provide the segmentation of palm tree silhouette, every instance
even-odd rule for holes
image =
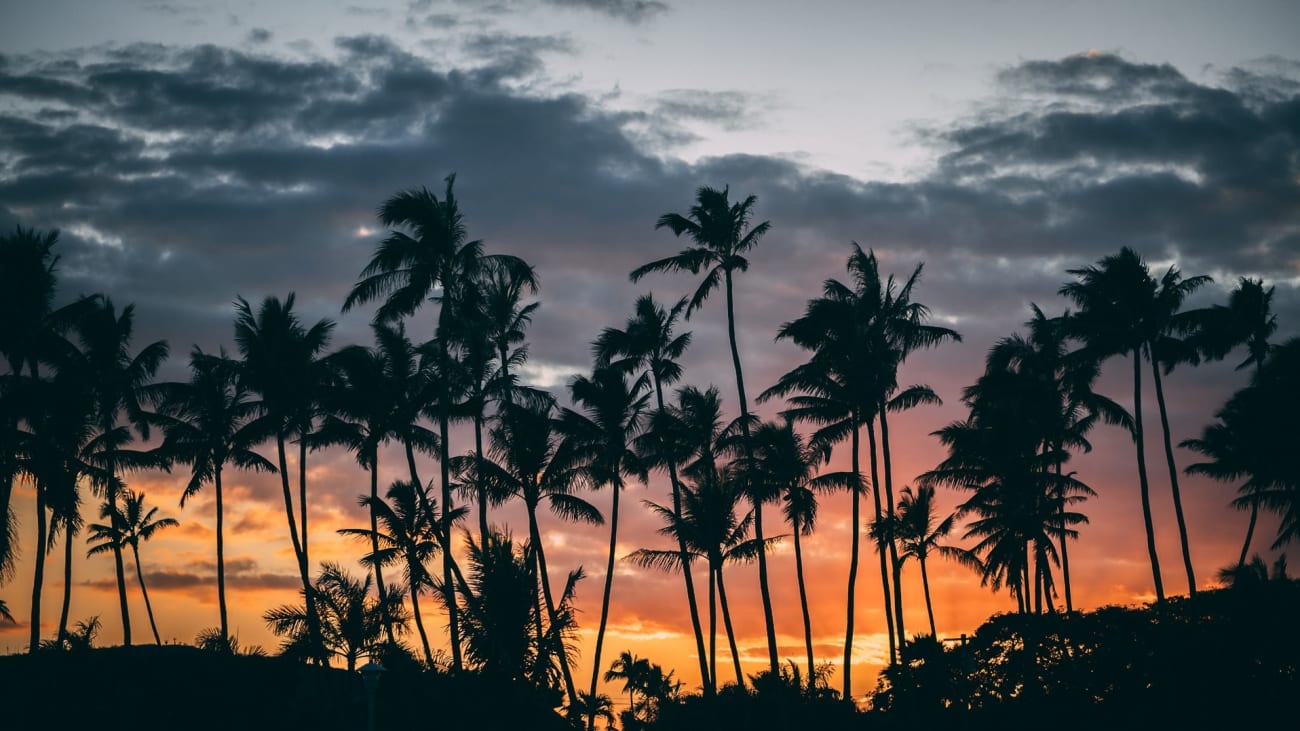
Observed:
[[[636,704],[635,699],[635,693],[644,687],[650,673],[650,662],[644,658],[637,658],[630,650],[624,650],[610,666],[603,676],[604,682],[623,681],[623,690],[629,694],[629,710],[635,715]]]
[[[344,313],[357,305],[383,299],[373,318],[379,322],[393,322],[412,315],[429,299],[440,303],[434,339],[430,341],[435,361],[445,377],[453,359],[450,350],[453,344],[454,318],[473,309],[461,306],[480,282],[480,275],[487,267],[499,267],[521,273],[529,268],[520,258],[506,255],[484,255],[481,240],[470,240],[453,190],[455,174],[447,177],[442,200],[426,188],[399,192],[380,205],[378,219],[391,230],[380,243],[343,303]],[[445,392],[433,403],[439,426],[443,510],[452,509],[448,437],[451,403]],[[454,558],[449,550],[443,554],[445,602],[449,613],[449,629],[454,668],[462,668],[457,607],[451,588]],[[451,524],[443,527],[443,543],[451,544]]]
[[[771,228],[767,220],[749,227],[756,196],[751,196],[733,205],[728,199],[729,187],[720,190],[702,186],[696,193],[696,203],[685,216],[675,213],[664,214],[657,221],[656,228],[667,228],[679,237],[685,232],[695,244],[674,256],[650,262],[633,270],[629,275],[633,283],[651,272],[707,271],[691,298],[685,312],[687,320],[720,284],[724,286],[729,340],[736,381],[743,436],[742,444],[746,458],[752,460],[752,447],[750,443],[748,405],[736,337],[733,284],[734,272],[748,270],[749,263],[745,256]],[[759,553],[759,576],[770,667],[772,674],[778,673],[779,663],[765,554]],[[763,540],[763,502],[776,496],[753,494],[756,539]]]
[[[926,564],[927,558],[933,553],[964,559],[967,554],[956,548],[940,545],[939,541],[951,534],[957,516],[953,514],[936,523],[934,499],[935,491],[932,485],[920,485],[914,493],[909,486],[903,486],[898,505],[896,532],[901,548],[899,560],[900,564],[913,557],[917,560],[921,574],[931,637],[937,637]]]
[[[646,369],[652,377],[659,414],[666,411],[664,389],[681,379],[682,370],[677,361],[691,343],[691,333],[674,334],[674,325],[687,306],[687,299],[681,299],[668,311],[656,303],[652,295],[644,295],[636,301],[633,315],[622,329],[607,327],[599,335],[593,347],[598,365],[608,365],[617,361],[629,370]],[[712,696],[716,686],[709,673],[692,572],[683,570],[689,612],[695,637],[703,689],[706,696]],[[674,512],[680,514],[680,483],[675,459],[661,460],[661,466],[668,470],[672,490]],[[685,564],[686,546],[679,540],[679,548]]]
[[[1236,368],[1240,370],[1254,364],[1256,376],[1272,348],[1269,340],[1277,329],[1276,317],[1272,312],[1273,286],[1265,290],[1261,280],[1241,277],[1237,287],[1230,293],[1227,305],[1214,305],[1205,318],[1204,326],[1199,333],[1193,336],[1197,349],[1208,357],[1216,359],[1224,358],[1237,344],[1245,344],[1248,355]],[[1249,504],[1250,516],[1242,549],[1237,566],[1242,569],[1246,562],[1258,518],[1259,502],[1251,500]],[[1189,447],[1189,441],[1179,446]]]
[[[1145,262],[1131,249],[1124,247],[1118,254],[1105,257],[1096,265],[1067,271],[1077,279],[1062,286],[1059,292],[1072,300],[1081,309],[1069,322],[1071,335],[1083,341],[1093,357],[1103,358],[1122,353],[1129,353],[1133,361],[1134,417],[1134,437],[1138,460],[1139,482],[1148,547],[1157,599],[1162,602],[1165,596],[1156,547],[1146,468],[1141,400],[1141,365],[1144,357],[1151,363],[1161,418],[1166,452],[1190,592],[1196,592],[1170,441],[1160,373],[1161,364],[1170,369],[1181,358],[1190,357],[1192,352],[1172,336],[1187,327],[1189,318],[1178,316],[1178,309],[1186,296],[1211,280],[1204,276],[1185,279],[1172,266],[1158,282],[1152,278]]]
[[[259,398],[261,429],[275,436],[287,520],[304,593],[309,636],[316,635],[315,602],[309,572],[308,536],[307,531],[306,458],[319,407],[321,388],[329,380],[331,365],[322,354],[328,344],[335,323],[324,318],[306,329],[294,311],[295,295],[291,293],[282,301],[273,296],[265,298],[255,315],[250,304],[240,296],[236,300],[235,339],[242,357],[240,377]],[[292,435],[298,439],[299,496],[300,518],[295,519],[285,445]]]
[[[603,592],[601,614],[593,657],[593,672],[589,692],[594,697],[600,676],[600,659],[606,626],[615,565],[620,494],[627,478],[646,479],[646,466],[632,448],[633,440],[643,429],[649,395],[649,382],[645,374],[630,380],[623,371],[610,367],[597,367],[590,377],[576,376],[568,383],[572,401],[582,412],[567,408],[560,409],[556,426],[566,439],[565,449],[572,449],[588,483],[597,487],[608,486],[611,492],[609,552]]]
[[[139,542],[149,540],[161,529],[180,525],[174,518],[155,518],[158,508],[145,509],[145,496],[144,492],[136,493],[128,489],[122,492],[122,504],[118,507],[106,501],[101,508],[101,517],[108,520],[108,524],[90,524],[91,538],[100,542],[89,547],[88,556],[130,546],[135,561],[138,580],[156,644],[162,645],[157,628],[143,573],[139,552]]]
[[[390,623],[400,632],[405,630],[405,616],[402,604],[403,593],[393,586],[387,595],[376,600],[369,596],[373,578],[369,573],[361,580],[356,579],[337,563],[325,562],[311,590],[316,596],[316,618],[305,606],[283,605],[264,612],[263,618],[272,632],[285,638],[282,644],[282,654],[302,660],[314,659],[322,650],[330,656],[342,657],[349,672],[355,671],[358,658],[379,648]]]
[[[161,425],[165,435],[161,450],[167,461],[191,465],[191,475],[180,501],[181,508],[207,484],[212,484],[215,503],[216,565],[220,628],[220,638],[231,645],[225,582],[223,470],[228,463],[245,470],[275,472],[277,467],[252,449],[268,435],[261,432],[256,419],[258,407],[251,399],[247,386],[239,376],[239,364],[227,357],[223,349],[216,355],[207,354],[195,345],[190,356],[190,380],[158,385],[163,397],[159,412],[155,418]]]
[[[420,499],[417,492],[424,489],[414,482],[399,480],[392,483],[386,493],[386,501],[374,496],[370,497],[362,496],[359,503],[368,509],[375,520],[370,529],[340,529],[339,534],[359,537],[369,541],[374,548],[363,560],[376,567],[396,564],[400,566],[411,597],[412,613],[421,642],[426,664],[430,667],[434,666],[434,657],[423,622],[419,599],[425,587],[435,587],[425,564],[442,550],[439,528],[442,519],[436,512],[436,504],[431,498]]]
[[[16,621],[4,600],[0,599],[0,618],[12,624],[16,624]]]

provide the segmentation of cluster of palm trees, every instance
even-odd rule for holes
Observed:
[[[342,305],[344,311],[373,304],[373,345],[331,349],[333,321],[302,322],[293,295],[235,302],[235,355],[192,348],[187,382],[152,381],[169,349],[160,341],[131,354],[132,310],[96,294],[55,309],[57,234],[20,229],[0,241],[0,348],[10,369],[0,384],[0,517],[0,581],[10,580],[17,543],[11,496],[16,484],[35,487],[37,548],[30,645],[38,647],[44,556],[62,536],[65,553],[64,637],[82,485],[103,501],[90,552],[114,555],[125,643],[131,641],[122,554],[130,546],[143,593],[138,544],[176,521],[159,518],[124,481],[133,469],[188,469],[181,505],[210,485],[214,496],[219,625],[204,644],[233,652],[226,601],[223,474],[227,467],[278,474],[303,601],[265,613],[285,652],[318,664],[338,657],[350,668],[366,653],[389,653],[455,671],[471,669],[546,689],[592,723],[608,705],[597,692],[616,566],[621,491],[657,471],[669,478],[669,503],[644,502],[671,543],[620,558],[681,575],[704,695],[717,693],[719,614],[737,686],[746,684],[727,598],[726,566],[756,562],[770,676],[783,678],[771,601],[768,551],[781,538],[793,542],[809,688],[827,673],[815,658],[802,543],[817,527],[817,495],[838,489],[852,496],[841,687],[850,697],[861,537],[875,545],[891,663],[905,644],[902,568],[914,558],[921,574],[930,635],[936,632],[926,561],[937,554],[973,567],[994,590],[1009,589],[1022,612],[1055,610],[1059,570],[1065,610],[1073,610],[1067,545],[1086,518],[1078,507],[1093,491],[1065,466],[1100,420],[1132,432],[1156,595],[1163,600],[1143,444],[1142,363],[1150,363],[1190,591],[1195,587],[1161,380],[1177,366],[1225,356],[1238,343],[1248,343],[1256,378],[1190,446],[1213,460],[1190,468],[1223,479],[1245,479],[1238,507],[1282,513],[1281,544],[1300,531],[1296,477],[1261,411],[1295,398],[1293,345],[1271,348],[1270,290],[1244,279],[1227,306],[1181,311],[1185,298],[1209,280],[1170,270],[1158,281],[1131,249],[1076,271],[1061,291],[1078,309],[1053,318],[1034,307],[1027,334],[1008,337],[992,348],[980,379],[962,393],[970,416],[935,432],[949,454],[913,486],[895,485],[889,416],[940,400],[932,387],[907,384],[900,374],[910,355],[961,338],[956,331],[930,323],[930,310],[915,298],[922,266],[901,281],[882,274],[875,253],[852,243],[844,281],[834,279],[775,335],[802,348],[808,357],[757,394],[757,402],[784,400],[776,422],[751,413],[736,336],[735,286],[770,222],[752,223],[754,196],[733,202],[727,189],[701,188],[687,214],[667,213],[656,224],[691,242],[680,252],[633,269],[633,282],[660,271],[702,275],[691,296],[666,304],[644,294],[622,327],[608,326],[592,341],[592,369],[567,383],[567,408],[553,394],[520,383],[539,279],[524,259],[486,252],[467,232],[450,176],[441,197],[425,188],[397,193],[380,207],[379,220],[389,228]],[[328,562],[313,581],[310,555],[308,461],[313,451],[341,446],[351,451],[369,476],[368,526],[344,530],[364,547],[362,579]],[[558,520],[610,527],[589,686],[574,679],[576,567],[558,587],[547,562],[543,523]],[[720,389],[680,384],[691,335],[679,328],[719,290],[724,294],[738,415],[729,421]],[[1118,354],[1133,358],[1134,414],[1092,388],[1106,360]],[[380,492],[378,460],[386,445],[399,445],[406,475]],[[491,513],[514,500],[527,511],[527,537],[518,543]],[[445,613],[448,652],[437,651],[423,620],[423,596]],[[958,488],[966,498],[952,516],[937,515],[935,487]],[[651,694],[628,678],[640,665],[625,652],[605,676],[629,679],[629,693]],[[474,443],[452,447],[453,424],[469,426]],[[963,518],[969,549],[944,545]],[[832,450],[846,446],[848,470],[828,470]],[[610,491],[605,514],[583,496],[588,490]],[[433,457],[439,473],[423,479],[417,455]],[[772,530],[770,509],[780,507],[789,535]],[[414,622],[419,648],[407,650],[408,619]]]

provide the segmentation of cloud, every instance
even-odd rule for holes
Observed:
[[[615,19],[637,24],[652,19],[669,11],[669,5],[657,0],[542,0],[547,4],[559,7],[579,8],[597,12]]]

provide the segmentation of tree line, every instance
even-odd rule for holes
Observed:
[[[680,574],[705,698],[715,695],[728,675],[745,687],[724,581],[728,564],[756,562],[770,677],[790,675],[778,654],[766,556],[784,522],[793,545],[807,666],[797,683],[826,694],[830,664],[814,655],[801,542],[817,528],[817,497],[835,490],[852,495],[841,696],[850,698],[857,587],[862,537],[876,550],[891,666],[906,643],[901,570],[913,559],[921,574],[930,636],[936,635],[926,559],[945,556],[973,569],[993,591],[1010,591],[1023,615],[1074,610],[1067,546],[1087,519],[1080,507],[1094,492],[1068,465],[1100,422],[1132,435],[1155,596],[1164,601],[1144,445],[1143,370],[1153,385],[1189,594],[1197,591],[1163,386],[1171,372],[1245,348],[1251,377],[1199,437],[1181,443],[1206,458],[1184,470],[1240,485],[1233,507],[1251,512],[1238,567],[1245,567],[1261,509],[1282,516],[1276,548],[1300,532],[1300,481],[1284,447],[1294,443],[1299,340],[1274,345],[1273,288],[1243,277],[1224,304],[1186,310],[1186,298],[1211,280],[1170,269],[1157,277],[1130,248],[1068,273],[1060,292],[1075,308],[1052,317],[1034,304],[1025,332],[1001,339],[988,353],[983,374],[961,394],[969,415],[934,432],[948,454],[912,486],[895,484],[889,417],[940,400],[934,389],[901,378],[909,355],[962,339],[956,331],[930,323],[930,309],[917,298],[922,265],[902,279],[882,273],[874,252],[851,243],[844,280],[832,278],[774,337],[799,345],[807,356],[753,399],[782,404],[776,422],[753,414],[736,339],[735,287],[771,223],[753,221],[755,196],[733,201],[727,188],[700,187],[688,212],[663,214],[655,226],[689,242],[679,252],[632,269],[633,283],[659,272],[700,277],[691,294],[671,303],[641,295],[624,323],[603,328],[592,342],[592,369],[567,383],[568,403],[520,381],[540,281],[531,264],[470,238],[449,176],[441,196],[425,188],[399,192],[380,206],[378,220],[388,229],[343,302],[342,312],[373,305],[373,344],[331,348],[333,321],[303,322],[293,295],[234,303],[235,354],[191,348],[187,382],[155,380],[170,348],[161,340],[133,350],[134,309],[96,293],[56,308],[58,234],[19,227],[0,241],[0,347],[8,370],[0,381],[0,583],[13,582],[19,520],[10,503],[16,487],[35,490],[36,559],[32,587],[30,648],[67,646],[74,538],[85,529],[82,500],[93,495],[103,522],[89,526],[90,553],[112,553],[125,644],[132,643],[123,552],[131,548],[141,592],[140,544],[171,524],[126,484],[132,471],[159,469],[189,472],[180,505],[209,487],[214,497],[218,624],[199,644],[233,653],[226,601],[223,474],[230,469],[278,474],[303,602],[265,612],[283,653],[320,665],[339,657],[351,670],[366,654],[452,672],[475,671],[544,689],[590,727],[610,706],[597,691],[613,584],[622,489],[657,472],[668,476],[670,501],[644,505],[661,520],[666,547],[645,547],[621,559]],[[308,461],[314,451],[340,447],[350,450],[369,477],[368,526],[341,531],[362,545],[363,577],[326,562],[313,580],[310,556]],[[554,584],[542,541],[543,521],[608,525],[609,541],[590,683],[573,677],[577,627],[572,603],[581,568]],[[681,357],[694,343],[683,325],[717,294],[724,300],[738,416],[730,419],[719,387],[685,385]],[[633,713],[679,687],[626,652],[606,672],[607,679],[630,678]],[[40,637],[45,554],[64,548],[63,609],[53,641]],[[1133,412],[1093,389],[1104,363],[1127,355],[1133,368]],[[527,509],[526,539],[491,526],[490,512],[514,500]],[[399,444],[406,475],[380,491],[381,446]],[[433,649],[420,604],[426,596],[446,618],[446,652]],[[956,489],[964,499],[952,515],[937,515],[936,487]],[[474,444],[452,448],[451,425],[469,425]],[[718,618],[731,658],[732,670],[718,669]],[[604,514],[583,496],[608,489],[611,508]],[[848,450],[848,470],[827,469],[836,447]],[[422,477],[417,454],[433,458],[438,474]],[[966,548],[949,543],[960,523]]]

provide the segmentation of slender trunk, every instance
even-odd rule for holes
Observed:
[[[890,657],[890,664],[898,663],[898,651],[897,636],[895,635],[892,596],[886,543],[883,536],[877,536],[876,543],[883,596],[883,605],[889,641]],[[883,518],[882,502],[878,486],[880,485],[877,456],[877,446],[875,433],[874,420],[867,421],[868,443],[869,447],[873,498],[876,522]]]
[[[851,554],[847,585],[847,611],[843,666],[843,688],[842,697],[847,700],[851,699],[852,665],[855,611],[855,592],[860,550],[860,499],[862,490],[859,453],[860,445],[860,428],[857,424],[859,416],[854,412],[853,417],[855,421],[851,439],[851,467],[853,474],[851,480]]]
[[[717,576],[718,594],[726,632],[737,680],[738,687],[744,688],[745,684],[738,649],[730,616],[723,577],[723,568],[720,563],[717,568]]]
[[[301,544],[301,561],[310,569],[308,542],[309,537],[308,528],[307,487],[307,479],[306,470],[307,454],[306,435],[301,433],[299,448],[299,499]]]
[[[1058,486],[1059,514],[1061,534],[1059,538],[1064,592],[1067,613],[1073,613],[1072,594],[1068,553],[1067,527],[1065,521],[1065,499],[1063,486]],[[1055,466],[1058,482],[1061,480],[1063,471],[1063,461],[1057,460]],[[1057,444],[1056,449],[1060,450],[1061,446]]]
[[[129,647],[132,643],[132,637],[123,558],[120,544],[114,541],[112,548],[123,629],[123,644]],[[110,515],[117,515],[117,504],[116,477],[110,467],[107,484],[105,490],[107,503],[110,509]]]
[[[65,524],[65,531],[64,580],[64,585],[62,605],[57,637],[62,638],[66,633],[69,617],[72,577],[73,547],[73,536],[69,525]]]
[[[29,652],[34,653],[39,649],[40,635],[41,596],[43,585],[47,537],[46,511],[43,486],[38,482],[36,489],[36,499],[35,503],[37,518],[37,554],[34,560],[34,571],[31,615]]]
[[[716,680],[710,672],[706,656],[703,635],[694,587],[693,576],[685,539],[678,531],[674,531],[678,546],[692,627],[695,638],[704,696],[712,697],[716,690]],[[672,490],[673,515],[680,518],[681,514],[681,487],[678,476],[676,464],[670,460],[668,468]],[[652,368],[659,412],[666,412],[662,384],[658,375]]]
[[[1132,352],[1133,364],[1134,404],[1134,437],[1136,448],[1141,502],[1146,536],[1147,547],[1151,564],[1157,601],[1161,602],[1165,600],[1157,550],[1152,515],[1144,449],[1144,437],[1142,415],[1141,385],[1140,381],[1142,354],[1140,347],[1135,347]]]
[[[444,549],[443,553],[444,590],[448,612],[449,628],[449,639],[451,646],[454,670],[460,672],[463,668],[462,653],[460,643],[459,612],[454,593],[452,581],[452,564],[454,560],[452,553],[452,522],[450,518],[453,508],[451,493],[449,466],[449,394],[444,394],[439,423],[441,445],[440,454],[440,470],[442,485],[442,504]]]
[[[600,675],[600,660],[607,621],[615,563],[617,529],[618,525],[619,495],[621,488],[621,483],[617,480],[610,485],[613,494],[611,512],[611,525],[609,549],[606,576],[604,585],[601,612],[593,658],[593,672],[590,687],[590,695],[593,699],[596,695],[597,685]],[[592,731],[594,727],[594,718],[588,718],[588,731]]]
[[[311,584],[307,564],[305,560],[299,536],[293,503],[285,446],[285,435],[281,431],[277,436],[277,450],[288,525],[300,578],[303,586],[308,633],[313,645],[311,651],[313,659],[317,657],[318,651],[316,628],[314,617],[314,590]]]
[[[800,534],[801,530],[800,522],[796,514],[792,521],[793,542],[796,565],[796,574],[802,614],[805,644],[808,664],[808,689],[812,690],[815,677],[815,667],[814,653],[811,634],[811,625],[803,566]]]
[[[716,660],[717,639],[716,635],[717,623],[717,608],[715,571],[711,563],[708,570],[709,618],[709,678],[716,682],[717,675]]]
[[[377,558],[379,552],[378,529],[378,521],[376,507],[379,501],[378,488],[378,449],[370,457],[369,471],[370,475],[370,519],[372,556]],[[382,606],[387,606],[384,600],[387,595],[387,591],[383,578],[380,562],[376,559],[373,564],[377,592]],[[384,624],[389,644],[395,646],[396,642],[392,623],[386,616]]]
[[[895,513],[895,506],[892,488],[892,477],[891,454],[887,416],[887,404],[882,398],[879,403],[879,411],[881,446],[881,454],[883,463],[885,494],[885,512],[892,526]],[[887,535],[887,543],[891,565],[896,567],[893,587],[894,603],[894,613],[898,647],[901,648],[906,638],[904,627],[903,598],[899,573],[901,569],[897,548],[897,542],[892,529]]]
[[[892,561],[891,578],[896,599],[898,592],[898,588],[901,584],[901,577],[902,561]],[[900,661],[901,662],[902,649],[906,641],[905,636],[902,631],[902,619],[901,614],[896,607],[896,625],[898,628],[898,649]]]
[[[752,486],[747,485],[754,507],[755,519],[754,523],[755,537],[759,544],[758,557],[759,580],[771,674],[776,677],[779,673],[779,663],[772,605],[768,580],[766,549],[764,542],[762,514],[763,501],[760,496],[753,495]],[[743,447],[747,463],[753,464],[752,442],[748,418],[749,413],[736,337],[732,275],[729,269],[724,271],[729,341],[736,380],[740,412],[742,421]]]
[[[214,484],[216,508],[216,545],[218,597],[221,635],[224,647],[229,648],[229,639],[228,614],[225,587],[224,550],[224,513],[221,464],[217,463],[214,470]]]
[[[151,630],[155,640],[155,645],[162,645],[157,628],[142,570],[141,562],[137,545],[132,543],[132,551],[136,566],[137,579],[141,590],[150,624]]]
[[[480,534],[480,543],[485,542],[489,532],[488,515],[488,500],[487,491],[483,481],[483,448],[482,429],[483,425],[482,406],[481,401],[474,416],[475,456],[475,463],[476,487],[478,507],[478,518]]]
[[[1259,505],[1258,501],[1254,501],[1251,505],[1249,522],[1247,532],[1238,563],[1238,570],[1244,567],[1252,540],[1255,527],[1257,521]]]
[[[410,475],[410,479],[418,493],[423,493],[423,486],[420,479],[417,468],[414,455],[414,449],[409,437],[405,442],[405,451]]]
[[[419,601],[420,585],[414,578],[412,579],[411,594],[413,616],[421,642],[427,666],[431,671],[433,668],[433,657],[427,635],[422,618]],[[412,573],[412,578],[417,574]]]
[[[548,570],[536,515],[536,506],[530,502],[527,506],[531,546],[536,558],[537,567],[541,580],[548,618],[552,628],[557,625],[557,611],[550,583]],[[564,651],[561,639],[557,632],[556,639],[557,647],[552,648],[561,666],[564,683],[570,704],[577,703],[577,694],[567,656]]]
[[[1042,566],[1037,555],[1032,555],[1032,567],[1031,563],[1031,542],[1027,542],[1025,550],[1025,562],[1026,580],[1032,580],[1034,603],[1034,613],[1041,616],[1043,607],[1043,599]]]
[[[1151,348],[1151,363],[1162,429],[1164,451],[1170,478],[1170,483],[1180,539],[1182,554],[1188,581],[1190,596],[1196,596],[1196,584],[1190,551],[1188,534],[1182,506],[1177,469],[1171,443],[1171,438],[1166,405],[1163,392],[1162,379],[1154,347]]]
[[[929,586],[927,570],[924,555],[918,555],[918,561],[921,574],[931,637],[937,639],[937,634],[933,611]]]

